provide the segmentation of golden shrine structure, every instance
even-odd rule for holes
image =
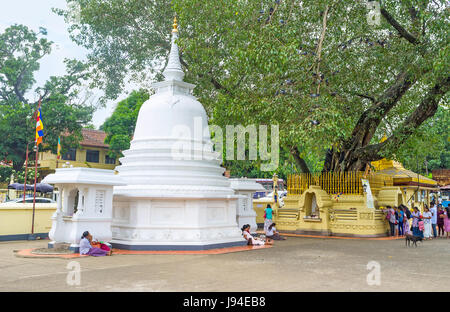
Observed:
[[[383,211],[387,205],[396,206],[403,204],[411,208],[416,206],[423,210],[424,204],[430,205],[430,192],[437,189],[437,182],[406,169],[398,162],[384,159],[372,163],[373,172],[325,172],[313,174],[307,173],[290,175],[287,180],[288,192],[284,200],[284,207],[279,207],[279,201],[264,199],[254,201],[254,208],[257,213],[257,223],[263,222],[264,209],[269,203],[274,210],[273,220],[276,224],[277,230],[287,233],[307,234],[331,236],[378,237],[387,236],[389,232],[389,227]]]

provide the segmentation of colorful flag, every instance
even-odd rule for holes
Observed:
[[[41,119],[41,115],[40,102],[39,103],[39,107],[37,111],[36,120],[36,135],[35,139],[36,145],[37,147],[41,142],[42,144],[43,132],[44,127]]]
[[[61,148],[60,141],[60,137],[58,137],[58,141],[57,152],[57,159],[60,159],[60,154]]]

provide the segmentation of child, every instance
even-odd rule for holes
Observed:
[[[425,227],[424,222],[422,218],[422,216],[420,216],[418,224],[419,232],[419,236],[422,238],[424,238],[424,231]]]

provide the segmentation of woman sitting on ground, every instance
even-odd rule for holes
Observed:
[[[250,233],[250,226],[249,224],[245,224],[242,228],[242,233],[244,237],[247,241],[248,243],[246,244],[251,245],[264,245],[265,243],[265,242],[257,238],[254,238]]]
[[[80,243],[79,250],[80,248],[80,255],[101,256],[107,256],[105,255],[111,256],[112,252],[110,248],[103,244],[101,248],[97,247],[92,247],[91,243],[93,243],[92,240],[92,235],[87,231],[85,231],[82,236]]]
[[[277,233],[275,226],[277,224],[273,223],[268,227],[268,231],[266,233],[266,241],[268,244],[273,243],[273,240],[285,240],[285,238],[281,236],[280,235],[278,231]]]

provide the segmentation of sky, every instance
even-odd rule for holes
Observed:
[[[68,30],[63,18],[52,12],[51,8],[66,8],[66,0],[0,0],[0,32],[14,24],[22,24],[30,28],[37,33],[40,26],[47,29],[47,39],[54,42],[51,54],[41,59],[40,65],[40,69],[35,75],[36,85],[32,88],[34,89],[38,86],[43,86],[46,80],[51,76],[65,75],[65,66],[63,62],[64,58],[75,58],[81,60],[85,60],[88,51],[71,41]],[[106,104],[106,108],[99,109],[94,113],[93,120],[93,124],[97,129],[112,113],[116,103],[122,99],[126,98],[127,94],[123,93],[116,101],[110,101]],[[95,96],[100,97],[103,93],[98,90],[93,90]],[[131,85],[126,86],[127,91],[131,91]]]

